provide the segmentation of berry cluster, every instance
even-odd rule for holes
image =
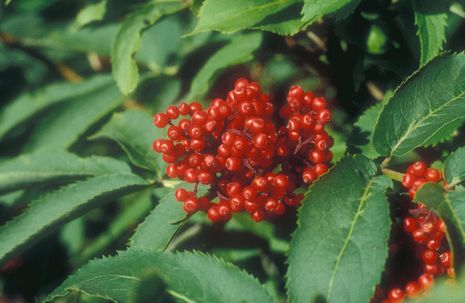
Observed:
[[[454,276],[454,270],[452,266],[452,256],[445,239],[446,226],[443,221],[423,204],[412,204],[409,208],[409,214],[403,218],[403,227],[404,231],[409,237],[413,243],[414,250],[418,259],[422,265],[421,275],[414,281],[407,282],[404,288],[394,288],[389,291],[383,303],[398,303],[403,301],[405,297],[414,298],[419,296],[422,291],[430,289],[434,283],[434,276],[441,275],[447,273],[450,277]],[[415,162],[408,167],[407,171],[403,176],[402,185],[409,190],[409,196],[412,200],[416,192],[424,183],[431,182],[436,183],[441,182],[442,178],[441,173],[436,169],[432,168],[428,168],[424,162]]]
[[[284,214],[286,206],[294,206],[299,204],[303,196],[292,192],[305,183],[311,183],[327,171],[332,154],[329,150],[333,143],[324,126],[331,120],[331,113],[327,108],[326,99],[317,97],[298,86],[291,87],[284,105],[277,111],[267,94],[262,93],[258,83],[241,78],[236,81],[233,90],[228,93],[225,100],[217,98],[212,100],[209,106],[205,109],[197,102],[169,106],[165,113],[159,113],[154,116],[154,125],[160,128],[168,127],[167,133],[168,139],[158,139],[154,141],[153,148],[156,152],[163,154],[164,161],[168,163],[166,174],[172,178],[178,178],[194,185],[192,192],[180,187],[176,192],[176,199],[184,204],[184,209],[188,215],[200,210],[206,211],[211,221],[229,221],[233,212],[247,211],[255,222]],[[196,196],[198,184],[210,185],[208,193],[200,197]]]

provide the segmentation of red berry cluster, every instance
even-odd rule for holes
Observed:
[[[236,81],[233,90],[228,93],[225,100],[217,98],[212,100],[209,106],[205,109],[197,102],[169,106],[165,113],[159,113],[154,116],[154,124],[161,129],[169,126],[167,131],[168,139],[158,139],[154,141],[153,148],[156,152],[163,154],[164,161],[168,163],[166,173],[169,177],[178,178],[194,185],[192,192],[180,187],[176,192],[176,199],[184,204],[184,210],[190,215],[199,210],[206,211],[211,221],[229,221],[233,212],[247,211],[255,222],[284,214],[286,206],[294,206],[299,204],[304,196],[293,194],[294,190],[305,183],[311,183],[327,171],[332,154],[329,150],[333,143],[330,137],[325,130],[325,126],[331,119],[331,113],[327,108],[326,99],[317,97],[298,86],[292,86],[287,96],[287,101],[276,114],[274,105],[267,94],[262,93],[258,83],[241,78]],[[210,186],[208,193],[200,197],[196,196],[198,183]]]
[[[452,264],[452,256],[445,239],[446,226],[443,221],[423,204],[419,203],[410,205],[409,215],[403,218],[403,224],[404,232],[408,234],[413,242],[415,252],[422,265],[422,273],[417,280],[408,282],[403,289],[399,288],[394,288],[389,291],[387,297],[382,303],[396,303],[403,302],[405,297],[416,298],[422,291],[430,289],[434,283],[434,276],[441,275],[447,273],[450,277],[454,276],[454,270]],[[436,169],[430,168],[423,162],[415,162],[408,167],[407,171],[403,176],[402,185],[409,190],[409,196],[412,200],[416,192],[424,183],[430,182],[437,183],[442,181],[441,173]]]

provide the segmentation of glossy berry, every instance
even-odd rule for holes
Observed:
[[[242,78],[236,80],[234,87],[223,99],[215,97],[205,109],[197,102],[170,105],[165,112],[154,115],[154,126],[167,129],[167,139],[156,139],[153,144],[154,152],[161,153],[164,161],[168,163],[166,173],[168,177],[180,179],[194,185],[190,191],[184,188],[176,190],[175,195],[176,199],[181,202],[186,213],[192,214],[198,211],[205,211],[212,222],[227,222],[233,213],[246,212],[250,214],[251,219],[257,222],[283,215],[288,207],[298,206],[302,200],[302,195],[296,195],[292,192],[297,188],[316,181],[319,177],[327,172],[332,158],[331,148],[334,143],[324,127],[333,118],[326,99],[305,91],[299,86],[292,86],[280,108],[271,102],[270,97],[262,92],[259,84]],[[200,196],[197,190],[200,184],[208,187],[207,195]]]
[[[418,273],[416,280],[407,282],[403,288],[393,288],[387,292],[387,297],[383,302],[402,302],[404,297],[413,298],[420,296],[422,292],[429,290],[434,284],[434,277],[437,276],[447,274],[452,277],[454,276],[454,268],[452,267],[451,256],[445,236],[446,227],[442,219],[432,212],[423,203],[411,203],[408,207],[410,214],[404,215],[403,220],[403,230],[408,236],[421,264],[421,273]],[[428,182],[438,183],[442,184],[442,175],[440,171],[434,168],[429,168],[423,161],[419,161],[412,164],[407,168],[407,172],[403,175],[402,184],[408,192],[410,197],[413,198],[417,190],[424,184]]]

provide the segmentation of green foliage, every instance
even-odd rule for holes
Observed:
[[[165,166],[158,154],[154,153],[151,147],[153,141],[161,136],[161,132],[152,126],[153,125],[151,116],[145,112],[134,110],[129,110],[121,113],[115,113],[108,123],[103,126],[98,132],[91,137],[91,139],[108,138],[117,142],[127,154],[132,163],[138,166],[149,170],[153,172],[158,172]]]
[[[415,201],[426,204],[429,208],[437,212],[448,223],[448,227],[453,228],[457,233],[460,238],[460,246],[465,248],[465,188],[461,186],[457,186],[455,190],[445,193],[443,189],[439,184],[427,183],[419,189],[415,196]]]
[[[173,297],[189,302],[272,302],[271,298],[264,288],[254,279],[239,269],[216,258],[198,253],[164,253],[142,250],[129,250],[125,252],[121,252],[117,256],[94,260],[69,278],[59,287],[47,297],[46,302],[74,291],[83,292],[103,298],[121,302],[128,302],[136,295],[135,290],[144,278],[154,274],[161,278],[166,284],[169,292]]]
[[[293,13],[289,14],[289,11],[294,12],[294,7],[300,6],[299,0],[240,0],[236,1],[220,0],[205,0],[198,14],[198,23],[193,33],[196,33],[213,30],[229,33],[248,28],[260,28],[284,35],[294,34],[300,29],[300,25],[299,15],[295,16]]]
[[[423,65],[437,55],[442,50],[446,37],[446,31],[445,33],[447,14],[444,12],[438,12],[434,10],[435,6],[438,4],[431,1],[426,1],[412,0],[415,14],[415,23],[418,29],[417,34],[420,40],[421,50],[420,64]]]
[[[100,1],[88,5],[81,10],[80,11],[76,18],[76,24],[78,27],[82,27],[92,22],[98,21],[102,20],[106,12],[107,0],[100,0]]]
[[[35,92],[27,93],[21,96],[12,102],[5,108],[0,111],[0,139],[10,130],[55,104],[85,95],[98,90],[109,83],[112,80],[107,76],[97,76],[77,84],[71,83],[60,83],[52,84]]]
[[[400,156],[419,146],[425,145],[428,141],[437,140],[449,135],[449,131],[447,127],[458,122],[462,123],[465,118],[465,107],[463,106],[465,90],[465,53],[443,55],[431,61],[415,73],[399,86],[381,113],[375,130],[373,143],[376,149],[380,154],[388,156]]]
[[[305,302],[322,300],[332,302],[365,302],[369,301],[377,284],[379,283],[388,251],[387,242],[390,230],[389,211],[385,195],[386,189],[392,186],[390,180],[385,177],[376,177],[376,168],[374,163],[364,157],[358,156],[343,159],[326,175],[307,192],[298,219],[298,227],[293,236],[289,251],[289,263],[287,287],[291,302]]]
[[[363,142],[357,143],[357,147],[360,148],[363,155],[371,159],[374,159],[381,155],[376,151],[373,145],[373,137],[374,127],[383,108],[384,104],[380,102],[365,110],[365,111],[354,124],[356,126],[360,129],[360,140],[363,140]]]
[[[34,130],[28,143],[26,148],[31,150],[44,149],[54,150],[61,149],[67,149],[83,135],[87,129],[106,116],[122,104],[125,99],[114,85],[112,84],[102,87],[97,91],[69,101],[64,105],[59,106],[46,115],[43,120]]]
[[[130,246],[134,248],[146,248],[156,250],[165,250],[168,245],[179,229],[183,226],[186,221],[186,215],[182,208],[182,204],[177,201],[174,196],[174,189],[166,193],[155,208],[138,227],[130,240]]]
[[[9,256],[23,250],[54,230],[61,224],[70,220],[110,199],[112,197],[125,194],[142,188],[146,183],[142,178],[132,174],[127,173],[123,174],[109,174],[95,177],[69,185],[57,190],[44,195],[31,203],[27,210],[0,228],[0,262],[2,263],[7,260]]]
[[[330,14],[331,14],[343,11],[343,15],[347,14],[346,12],[354,9],[358,4],[361,0],[305,0],[305,4],[302,10],[303,15],[302,20],[306,23],[311,23],[324,16]]]
[[[461,182],[465,181],[465,147],[463,147],[458,149],[445,160],[444,167],[444,176],[447,182],[452,186]]]
[[[130,173],[129,167],[124,163],[108,157],[103,157],[93,156],[86,158],[81,158],[71,153],[51,151],[48,150],[20,156],[0,164],[0,193],[11,191],[35,185],[47,185],[68,182],[82,178],[93,176],[115,173]]]
[[[153,1],[153,3],[141,7],[126,18],[120,28],[114,42],[112,49],[112,67],[113,75],[121,91],[125,94],[131,93],[137,86],[139,79],[139,73],[137,65],[133,57],[140,47],[142,31],[154,24],[164,16],[177,12],[185,7],[182,1],[169,2],[161,1]]]
[[[199,97],[203,97],[207,92],[213,81],[220,71],[228,67],[246,62],[253,59],[253,53],[257,50],[261,43],[262,39],[262,35],[258,33],[242,35],[234,38],[225,46],[219,50],[211,57],[197,74],[195,78],[193,79],[188,97],[188,99],[194,100]]]
[[[439,214],[447,225],[447,237],[459,278],[465,261],[465,152],[464,143],[465,97],[464,11],[459,1],[409,0],[397,1],[321,0],[161,0],[113,1],[22,0],[5,2],[0,11],[0,275],[0,301],[119,302],[370,302],[378,285],[385,294],[394,280],[404,281],[406,277],[390,277],[388,273],[409,271],[396,267],[395,256],[388,247],[399,247],[401,256],[407,248],[397,241],[406,191],[400,183],[407,165],[420,159],[444,170],[445,184],[424,184],[414,198]],[[331,169],[308,187],[297,180],[296,192],[305,194],[301,206],[289,208],[283,216],[254,223],[247,212],[235,213],[227,224],[211,222],[203,210],[189,217],[175,198],[176,187],[198,190],[198,196],[210,195],[225,199],[222,185],[215,188],[168,178],[162,156],[151,149],[154,140],[167,137],[167,129],[154,128],[152,115],[176,103],[197,101],[206,106],[212,98],[225,98],[239,76],[258,82],[277,110],[286,102],[286,93],[294,83],[326,99],[333,118],[326,128],[333,140]],[[441,283],[438,276],[437,287],[422,295],[418,302],[462,302],[463,277],[454,284]],[[272,117],[278,128],[289,126],[277,114]],[[302,169],[313,164],[302,158]],[[263,286],[246,272],[259,278]],[[55,285],[62,284],[47,297]],[[218,256],[236,264],[227,264]],[[185,117],[170,122],[176,124]]]

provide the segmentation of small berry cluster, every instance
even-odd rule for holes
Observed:
[[[396,303],[403,302],[405,297],[415,298],[419,296],[422,291],[430,289],[434,283],[434,276],[441,275],[447,273],[450,277],[454,277],[454,270],[452,264],[452,256],[445,239],[446,228],[445,223],[422,203],[410,205],[409,215],[403,219],[403,224],[404,232],[408,234],[413,242],[414,248],[418,259],[422,265],[422,273],[416,281],[411,281],[406,284],[404,288],[394,288],[389,291],[387,297],[382,303]],[[418,161],[410,165],[403,177],[402,183],[405,188],[409,190],[409,196],[412,200],[417,190],[424,184],[428,182],[437,183],[442,181],[441,173],[436,169],[430,168],[423,162]]]
[[[255,222],[284,214],[286,206],[297,206],[304,196],[292,192],[305,183],[311,183],[327,171],[332,154],[329,150],[333,143],[324,126],[332,119],[324,98],[314,96],[312,92],[305,92],[300,86],[292,86],[287,96],[287,101],[276,114],[274,105],[267,94],[262,93],[259,84],[240,77],[235,83],[234,89],[228,93],[225,100],[217,98],[212,100],[209,106],[205,109],[197,102],[169,106],[165,113],[159,113],[154,116],[155,127],[164,128],[169,126],[167,131],[168,139],[158,139],[154,141],[153,148],[156,152],[163,154],[164,161],[168,163],[166,173],[170,178],[178,178],[194,185],[192,192],[182,188],[178,189],[175,194],[177,200],[184,203],[184,209],[188,215],[200,210],[207,212],[211,221],[229,221],[233,212],[247,211]],[[205,195],[197,198],[197,188],[199,184],[209,185],[209,192]]]

